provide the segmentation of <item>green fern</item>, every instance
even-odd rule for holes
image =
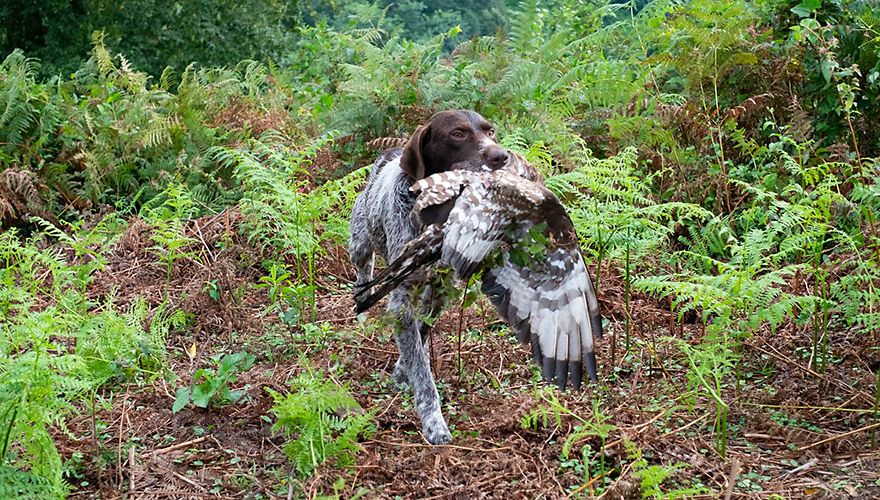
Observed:
[[[54,498],[64,498],[66,495],[64,489],[59,489],[57,485],[46,479],[37,475],[19,470],[12,467],[0,465],[0,497],[5,498],[13,498],[27,500],[32,500]]]
[[[364,412],[347,391],[333,382],[324,380],[320,373],[308,369],[292,380],[292,392],[286,396],[271,390],[267,390],[276,402],[271,411],[277,417],[273,429],[283,432],[287,438],[296,437],[284,446],[285,453],[294,464],[298,475],[304,478],[310,476],[317,467],[329,460],[334,460],[338,466],[344,467],[353,463],[358,448],[357,441],[359,436],[369,437],[375,430],[371,415]]]
[[[307,168],[316,152],[331,140],[332,135],[326,135],[300,152],[292,152],[285,146],[282,138],[270,134],[241,148],[214,148],[211,153],[218,162],[236,170],[236,175],[245,190],[241,206],[247,238],[282,252],[303,257],[323,252],[323,242],[341,243],[347,239],[348,215],[359,190],[359,186],[368,169],[361,169],[339,180],[331,181],[308,191]]]
[[[599,437],[600,445],[598,450],[593,450],[589,443],[581,446],[578,455],[584,464],[584,483],[589,484],[593,482],[591,474],[601,478],[608,472],[605,462],[605,445],[607,438],[617,427],[612,424],[608,423],[609,417],[602,413],[600,401],[593,401],[592,414],[589,418],[583,417],[562,403],[552,389],[543,388],[535,390],[536,407],[522,417],[521,424],[523,428],[537,429],[548,426],[552,422],[558,429],[563,426],[563,418],[575,420],[575,424],[563,441],[560,457],[563,463],[572,459],[572,451],[589,437]],[[598,460],[597,470],[590,471],[590,463]]]
[[[696,205],[681,203],[655,203],[652,198],[650,180],[637,175],[637,155],[635,149],[627,149],[613,157],[601,160],[593,157],[582,147],[568,156],[574,167],[571,171],[547,177],[546,184],[566,205],[582,243],[602,261],[607,257],[616,258],[622,257],[628,246],[634,258],[638,259],[662,247],[672,235],[676,224],[691,223],[708,219],[709,213]]]
[[[42,220],[47,233],[57,238],[59,243],[45,251],[38,251],[35,241],[21,242],[14,231],[0,236],[0,256],[5,264],[0,270],[0,283],[21,283],[16,294],[0,294],[4,321],[0,322],[0,445],[0,491],[20,491],[24,496],[63,497],[67,489],[62,477],[62,460],[54,444],[50,428],[64,425],[66,419],[74,410],[74,404],[89,400],[98,388],[119,382],[149,379],[159,375],[164,366],[166,321],[157,321],[148,333],[141,327],[148,311],[145,303],[138,301],[127,311],[119,311],[112,303],[112,298],[97,304],[86,295],[86,286],[100,265],[100,257],[92,247],[103,248],[114,236],[110,223],[99,225],[91,231],[79,230],[78,234],[69,235]],[[47,297],[51,305],[35,307]]]
[[[643,455],[642,450],[638,448],[628,439],[623,439],[627,454],[627,458],[631,460],[633,478],[639,480],[642,498],[663,499],[689,498],[695,496],[712,494],[711,490],[703,486],[696,486],[685,488],[677,488],[666,491],[662,488],[663,484],[680,470],[688,467],[686,463],[679,462],[671,465],[649,464]]]
[[[39,109],[37,105],[39,94],[34,91],[39,89],[34,79],[39,67],[38,61],[26,58],[20,50],[16,50],[7,56],[0,66],[0,119],[0,141],[2,150],[11,150],[10,146],[20,145],[24,139],[26,134],[39,120]]]
[[[196,240],[187,236],[184,231],[184,227],[189,220],[196,215],[197,209],[194,205],[190,194],[183,185],[172,184],[162,193],[151,200],[141,211],[141,217],[152,226],[151,238],[155,244],[149,248],[166,267],[166,284],[170,282],[171,276],[175,263],[184,259],[198,260],[198,254],[189,248]]]

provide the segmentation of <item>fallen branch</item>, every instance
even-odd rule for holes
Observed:
[[[799,449],[803,450],[810,449],[823,444],[847,437],[851,435],[855,434],[876,428],[880,427],[880,421],[860,428],[839,434],[822,440],[803,447]]]
[[[179,479],[194,487],[195,487],[205,492],[209,491],[205,487],[194,481],[182,475],[171,469],[166,467],[166,470]]]
[[[136,460],[135,447],[132,445],[129,449],[128,463],[129,469],[129,486],[128,495],[130,498],[134,498],[135,489],[136,483],[136,466],[137,468]]]
[[[783,474],[782,477],[784,477],[797,474],[817,464],[819,460],[816,458],[812,458],[805,463]]]
[[[202,436],[188,441],[183,442],[164,448],[147,453],[146,455],[155,456],[167,453],[181,449],[186,448],[192,445],[200,443],[206,440],[207,438],[206,436]]]
[[[739,459],[735,457],[731,459],[730,472],[728,478],[728,482],[724,498],[726,500],[730,500],[732,496],[735,483],[737,477],[739,473],[740,465]]]
[[[394,446],[419,448],[440,449],[446,448],[447,449],[453,449],[486,453],[487,452],[498,452],[508,450],[513,450],[513,448],[508,446],[488,449],[475,448],[448,444],[440,445],[436,445],[416,443],[399,443],[373,439],[364,442],[363,444],[376,443]]]

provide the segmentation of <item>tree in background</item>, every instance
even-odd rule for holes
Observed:
[[[4,27],[0,41],[0,54],[4,57],[16,48],[23,49],[27,55],[41,59],[44,74],[69,73],[88,56],[92,31],[103,31],[110,51],[124,53],[136,68],[158,76],[167,65],[179,71],[192,62],[205,66],[233,65],[244,59],[276,59],[289,40],[299,16],[298,0],[195,0],[168,2],[164,0],[5,0],[0,6],[0,22]]]
[[[203,66],[230,66],[244,59],[264,60],[277,58],[288,41],[295,17],[289,15],[293,2],[282,0],[189,0],[170,3],[165,0],[89,0],[92,27],[105,31],[108,46],[123,53],[140,67],[155,75],[160,74],[166,65],[180,70],[193,62]]]
[[[4,59],[16,48],[21,49],[27,55],[41,60],[44,74],[52,74],[64,71],[68,73],[79,67],[82,61],[88,57],[89,45],[89,34],[83,25],[87,9],[86,0],[4,0],[0,6],[0,59]]]
[[[165,0],[6,0],[0,3],[0,60],[17,48],[41,61],[41,74],[47,75],[72,73],[88,56],[92,31],[104,31],[106,44],[112,53],[123,53],[136,69],[158,76],[167,65],[179,72],[192,62],[206,67],[234,65],[243,59],[278,60],[297,38],[297,26],[324,24],[334,29],[379,28],[388,33],[401,33],[405,38],[418,42],[425,41],[457,25],[461,27],[463,38],[492,34],[507,27],[511,9],[504,0],[439,0],[435,1],[409,0],[346,1],[322,0],[306,3],[299,0],[194,0],[169,2]],[[451,52],[456,42],[449,39],[444,48]]]
[[[315,25],[325,22],[328,26],[338,29],[345,29],[355,27],[373,27],[382,29],[387,32],[399,32],[407,39],[419,42],[425,41],[439,34],[447,32],[454,26],[460,26],[464,38],[483,35],[490,35],[507,28],[511,7],[503,0],[434,0],[430,1],[414,0],[385,0],[344,2],[332,0],[322,0],[303,7],[302,15],[305,23]],[[456,45],[456,40],[449,40],[445,47],[448,51]]]

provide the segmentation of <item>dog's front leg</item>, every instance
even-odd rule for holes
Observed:
[[[451,441],[451,435],[440,408],[440,400],[431,369],[427,343],[423,342],[419,330],[420,322],[416,320],[409,305],[410,299],[406,290],[402,287],[392,291],[389,301],[389,310],[397,314],[400,321],[400,329],[395,338],[400,353],[400,357],[395,367],[395,373],[401,370],[407,377],[407,381],[412,388],[416,409],[422,425],[422,431],[430,444],[444,444]]]
[[[350,225],[349,254],[351,262],[356,268],[357,272],[356,285],[361,285],[371,280],[373,276],[374,264],[374,252],[367,222],[368,218],[365,195],[361,194],[356,200],[353,210]]]

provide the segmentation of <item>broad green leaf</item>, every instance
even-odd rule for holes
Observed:
[[[228,390],[227,388],[226,392],[225,397],[228,401],[232,402],[236,402],[240,400],[244,396],[246,392],[244,389],[236,390]]]
[[[190,399],[190,389],[187,387],[181,388],[176,391],[176,396],[175,401],[172,407],[172,412],[177,413],[186,406]]]
[[[821,62],[820,68],[822,75],[826,82],[826,83],[830,83],[832,78],[832,73],[833,69],[837,67],[836,61],[826,60]]]
[[[206,409],[215,391],[201,385],[198,385],[192,388],[192,399],[194,404],[198,407]]]
[[[816,9],[821,8],[822,0],[803,0],[800,4],[790,9],[792,12],[800,17],[810,17]]]

